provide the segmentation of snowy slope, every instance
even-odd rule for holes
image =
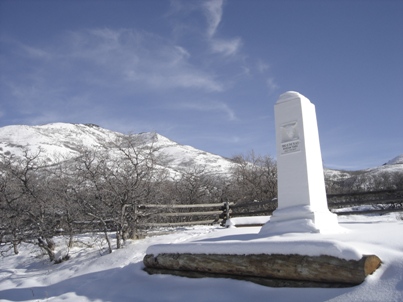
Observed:
[[[14,154],[21,157],[23,148],[28,148],[33,154],[41,148],[43,158],[49,163],[54,163],[61,159],[68,159],[76,157],[79,149],[86,148],[97,148],[114,141],[123,134],[111,131],[92,124],[79,124],[55,123],[38,126],[30,126],[20,125],[8,126],[0,128],[0,152],[7,154]],[[163,159],[164,165],[172,170],[177,171],[185,170],[197,166],[204,167],[211,173],[226,174],[235,164],[229,160],[217,155],[205,152],[192,147],[178,144],[161,135],[154,133],[142,133],[134,135],[142,142],[149,144],[158,149],[158,153]]]
[[[390,165],[403,164],[403,154],[400,155],[387,162],[386,165]]]
[[[123,134],[115,132],[105,129],[93,124],[81,124],[56,123],[38,126],[13,125],[0,128],[0,153],[9,154],[22,155],[23,148],[26,147],[35,154],[40,147],[43,151],[43,157],[49,163],[54,163],[61,159],[73,158],[78,155],[78,150],[84,147],[91,148],[96,148],[114,141]],[[146,143],[151,144],[159,150],[158,153],[163,160],[164,166],[173,171],[191,170],[197,167],[203,168],[211,174],[225,174],[237,164],[220,156],[199,150],[190,146],[181,145],[157,133],[141,133],[134,135]],[[385,172],[390,173],[399,172],[403,172],[403,154],[389,161],[383,166],[371,168],[360,172],[374,174]],[[325,169],[325,173],[330,179],[335,180],[347,179],[353,175],[354,171],[341,171],[329,169]]]
[[[60,156],[70,158],[78,155],[78,150],[83,147],[90,147],[94,148],[116,137],[117,133],[94,126],[78,124],[56,123],[39,126],[13,125],[0,128],[0,151],[6,154],[9,153],[17,155],[21,155],[24,147],[35,153],[41,148],[44,156],[48,162],[56,162]]]
[[[367,169],[358,171],[345,171],[329,169],[324,168],[324,172],[327,178],[331,180],[336,181],[346,180],[353,177],[359,175],[371,177],[375,177],[380,176],[384,174],[392,174],[396,173],[403,174],[403,154],[392,159],[383,165],[376,167],[371,167]]]
[[[298,236],[306,236],[302,239],[328,240],[332,239],[348,244],[363,254],[375,254],[381,258],[383,265],[372,275],[368,276],[361,285],[347,288],[272,288],[259,285],[250,282],[220,278],[193,279],[168,275],[148,275],[143,269],[142,260],[148,247],[157,243],[172,244],[201,241],[230,243],[239,240],[247,242],[257,236],[260,228],[238,228],[226,229],[217,227],[199,226],[183,228],[171,234],[129,242],[122,250],[116,250],[111,254],[103,254],[98,242],[82,237],[78,239],[82,242],[86,241],[87,245],[77,242],[74,248],[70,251],[71,259],[58,265],[50,264],[46,257],[35,249],[21,249],[19,256],[6,253],[1,256],[0,277],[0,301],[75,301],[79,302],[100,301],[120,302],[133,301],[166,301],[185,302],[218,301],[225,302],[248,301],[274,301],[278,302],[301,301],[319,302],[326,301],[403,301],[403,241],[400,235],[403,231],[403,222],[396,213],[385,216],[357,216],[339,217],[340,223],[348,232],[344,234],[321,237],[321,234],[290,234],[279,238],[285,241],[283,252],[287,252],[290,243]]]

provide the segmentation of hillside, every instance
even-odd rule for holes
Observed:
[[[398,156],[397,156],[391,160],[386,163],[385,165],[389,166],[394,165],[403,164],[403,154],[402,154]]]
[[[38,126],[14,125],[0,128],[0,153],[21,156],[25,147],[34,153],[41,149],[43,158],[47,163],[51,164],[63,159],[70,159],[79,155],[79,150],[86,148],[94,149],[110,144],[126,134],[111,131],[93,124],[82,124],[55,123]],[[133,134],[136,139],[143,144],[152,144],[164,167],[175,173],[199,167],[212,174],[226,175],[236,164],[229,159],[197,149],[193,147],[179,144],[157,133],[145,133]],[[358,175],[365,175],[372,177],[384,174],[403,173],[403,153],[379,167],[370,167],[366,170],[356,171],[343,171],[331,169],[325,169],[326,178],[334,181],[347,180]]]
[[[368,188],[372,189],[373,183],[368,183],[363,179],[370,180],[378,179],[378,185],[382,180],[384,183],[391,182],[397,182],[399,178],[403,180],[403,154],[392,159],[383,165],[362,170],[355,171],[341,170],[328,169],[324,169],[326,179],[331,180],[337,182],[343,181],[352,183],[358,179],[362,179],[361,187],[364,189]]]
[[[13,154],[20,157],[25,148],[34,153],[40,149],[42,158],[50,164],[54,163],[62,159],[64,160],[73,158],[79,155],[79,151],[83,148],[97,149],[102,146],[109,145],[120,137],[125,136],[125,134],[115,132],[105,129],[93,124],[81,124],[56,123],[37,126],[15,125],[0,128],[0,152],[7,155]],[[134,135],[141,144],[152,144],[156,150],[157,154],[163,161],[163,165],[173,171],[182,171],[194,167],[202,167],[211,173],[216,174],[226,174],[235,164],[229,160],[217,155],[202,151],[187,145],[181,145],[163,136],[156,133],[142,133]]]

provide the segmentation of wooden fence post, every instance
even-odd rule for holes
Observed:
[[[226,212],[226,220],[229,220],[230,218],[230,211],[229,202],[227,201],[225,202]]]
[[[220,208],[224,211],[223,212],[219,217],[223,219],[220,225],[223,226],[227,225],[226,224],[226,221],[230,219],[230,203],[227,201],[226,201],[222,204],[224,205]]]

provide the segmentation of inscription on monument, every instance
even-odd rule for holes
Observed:
[[[286,154],[295,152],[300,151],[300,143],[298,130],[296,121],[282,125],[281,128],[281,154]]]
[[[280,154],[286,154],[295,152],[300,151],[300,141],[298,140],[299,141],[290,142],[281,144],[282,149],[282,153]]]

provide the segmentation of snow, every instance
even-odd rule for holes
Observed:
[[[281,103],[296,99],[297,98],[299,98],[305,102],[308,101],[309,103],[309,100],[304,96],[298,92],[292,91],[287,91],[279,96],[279,98],[276,103]]]
[[[348,173],[344,171],[334,170],[326,168],[324,168],[324,172],[325,176],[332,180],[341,180],[346,179],[352,176]]]
[[[107,140],[116,136],[116,133],[105,129],[92,127],[81,124],[56,123],[38,126],[14,125],[0,128],[0,146],[3,152],[8,152],[22,156],[22,147],[27,147],[33,154],[37,153],[41,149],[43,154],[42,156],[51,162],[55,162],[61,157],[65,157],[70,158],[78,155],[77,149],[84,147],[96,147]]]
[[[0,153],[7,154],[14,154],[17,156],[22,156],[24,147],[28,148],[32,154],[36,154],[40,148],[42,150],[41,157],[50,164],[63,160],[76,157],[79,151],[83,146],[95,150],[109,141],[115,141],[118,136],[122,136],[124,134],[111,131],[97,126],[85,124],[55,123],[38,126],[14,125],[0,128]],[[179,177],[181,172],[191,169],[203,169],[212,175],[216,175],[227,176],[232,169],[237,165],[233,162],[220,156],[199,150],[190,146],[181,145],[159,134],[147,132],[145,133],[134,134],[139,140],[152,145],[158,149],[157,153],[164,161],[163,166],[168,169],[172,177]],[[403,157],[400,155],[383,166],[373,168],[362,172],[373,174],[388,172],[393,173],[403,171],[403,165],[399,163]],[[346,171],[341,171],[325,169],[325,174],[335,181],[349,178],[353,175]]]
[[[95,150],[110,142],[115,142],[123,133],[114,132],[97,126],[85,124],[54,123],[38,126],[14,125],[0,128],[0,153],[22,156],[24,147],[28,148],[32,154],[36,154],[38,150],[42,150],[41,157],[49,163],[54,163],[60,160],[73,158],[80,154],[77,152],[84,147]],[[157,149],[157,156],[164,160],[164,166],[170,170],[173,177],[178,172],[196,167],[203,168],[211,174],[227,176],[229,172],[236,164],[220,156],[199,150],[190,146],[184,146],[172,141],[165,137],[156,133],[145,132],[147,133],[132,134],[142,143],[147,145],[151,145]]]
[[[306,239],[300,236],[293,237],[293,236],[282,238],[275,236],[267,238],[262,238],[256,234],[239,234],[237,231],[237,234],[212,239],[200,240],[191,243],[175,244],[160,244],[151,246],[147,250],[147,254],[157,255],[163,253],[182,253],[205,254],[229,254],[233,255],[256,254],[295,254],[313,256],[327,255],[342,258],[348,260],[358,260],[362,258],[362,253],[353,247],[340,241],[332,240],[315,237],[311,239]]]
[[[244,225],[265,224],[270,218],[270,216],[252,216],[250,217],[239,217],[231,218],[226,221],[226,227],[235,227],[239,225]]]
[[[279,207],[273,213],[269,222],[262,227],[260,234],[267,236],[270,236],[295,232],[302,233],[312,233],[310,232],[325,234],[341,233],[345,231],[338,225],[337,216],[327,210],[327,204],[322,211],[313,211],[312,206],[295,206],[284,208],[280,208],[281,203],[279,203]],[[323,202],[327,202],[325,198]]]
[[[403,164],[403,154],[400,155],[387,162],[386,165],[392,165]]]
[[[70,251],[71,259],[58,265],[52,265],[39,251],[32,247],[21,248],[20,255],[7,254],[0,258],[0,301],[143,301],[237,301],[301,301],[301,297],[306,301],[403,301],[403,240],[401,236],[403,229],[403,222],[397,213],[383,216],[351,216],[339,217],[340,223],[348,232],[341,234],[326,235],[320,234],[291,234],[257,239],[260,227],[240,228],[223,228],[215,226],[199,226],[177,229],[171,234],[146,238],[141,240],[128,242],[123,249],[116,250],[111,254],[105,254],[101,246],[101,239],[96,240],[83,236],[79,238],[81,243],[77,243]],[[383,265],[372,275],[368,276],[361,285],[348,288],[271,288],[244,281],[220,278],[193,279],[168,275],[148,275],[143,269],[142,260],[147,250],[151,251],[161,244],[179,248],[191,244],[196,251],[198,244],[220,245],[225,250],[224,244],[228,244],[226,251],[231,251],[231,244],[240,241],[247,243],[256,241],[255,249],[260,243],[269,249],[267,242],[274,241],[278,242],[278,248],[284,252],[291,249],[314,253],[331,247],[334,251],[338,250],[347,258],[354,258],[362,254],[375,254],[381,258]],[[306,240],[307,247],[303,248]]]

